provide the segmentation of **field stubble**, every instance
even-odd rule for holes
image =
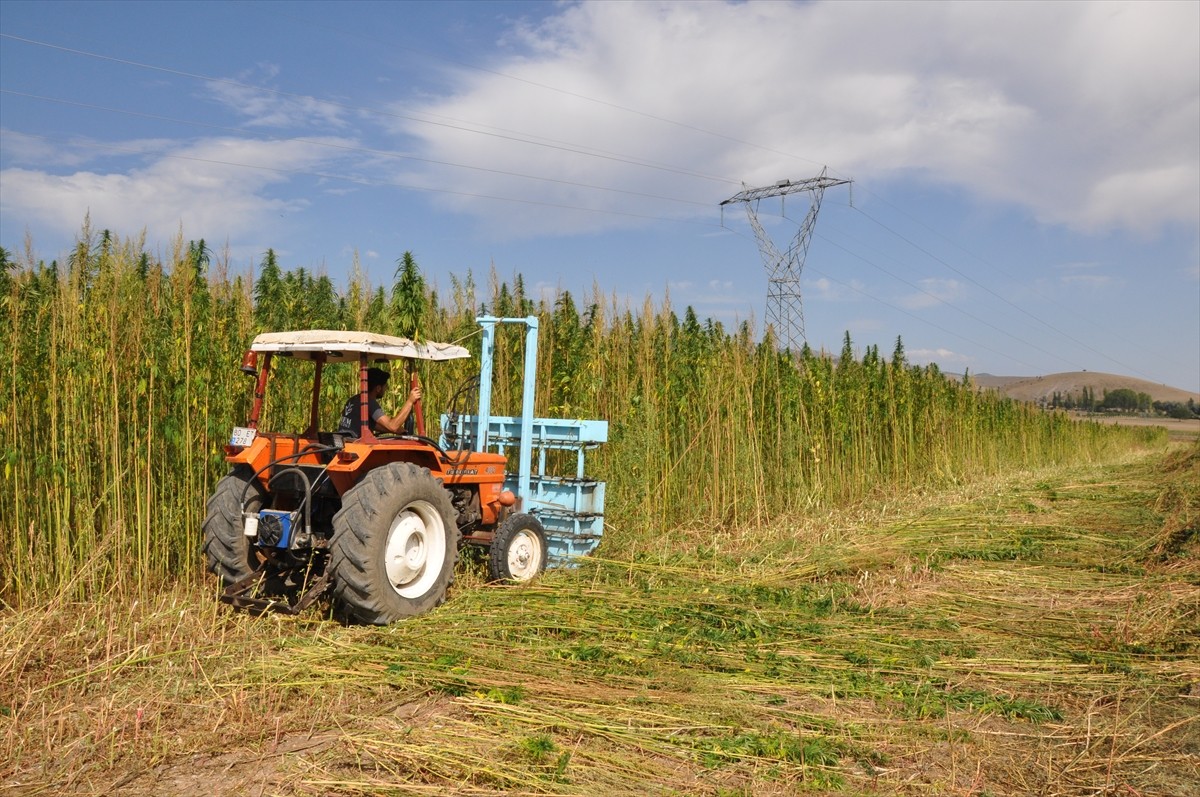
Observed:
[[[694,527],[627,535],[613,528],[602,557],[520,588],[484,585],[479,564],[468,564],[448,604],[429,615],[387,628],[343,627],[320,616],[252,618],[217,605],[211,582],[180,584],[138,596],[98,595],[88,603],[57,602],[4,613],[0,647],[0,793],[89,795],[626,794],[780,795],[797,793],[997,795],[1187,795],[1200,793],[1200,445],[1121,464],[1022,474],[945,491],[873,500],[854,509],[759,527]]]

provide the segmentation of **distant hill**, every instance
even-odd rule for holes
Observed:
[[[1127,389],[1150,395],[1152,401],[1185,403],[1190,399],[1200,403],[1200,393],[1193,392],[1136,378],[1091,371],[1076,371],[1035,377],[1013,376],[996,376],[989,374],[971,374],[970,378],[978,386],[985,389],[994,389],[1011,398],[1022,401],[1034,402],[1051,399],[1056,392],[1061,396],[1071,395],[1077,399],[1081,397],[1084,388],[1090,389],[1097,400],[1101,400],[1106,390]]]

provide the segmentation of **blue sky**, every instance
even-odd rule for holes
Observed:
[[[450,275],[522,274],[536,290],[601,291],[636,310],[648,296],[732,325],[765,319],[767,273],[743,206],[718,206],[743,188],[828,174],[855,182],[826,192],[800,282],[808,344],[836,352],[848,330],[857,349],[877,344],[886,355],[900,335],[910,359],[952,372],[1034,375],[1083,369],[1128,375],[1200,392],[1200,3],[503,3],[4,2],[0,2],[0,244],[19,257],[62,258],[89,214],[92,225],[129,237],[145,231],[150,251],[167,251],[178,232],[227,254],[232,271],[248,273],[271,246],[286,266],[322,270],[344,287],[355,259],[373,285],[390,284],[398,257],[409,249],[430,280],[447,289]],[[779,250],[787,249],[808,206],[800,194],[758,204],[758,217]]]

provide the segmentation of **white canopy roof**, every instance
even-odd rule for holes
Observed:
[[[305,330],[259,334],[252,342],[251,351],[268,352],[304,359],[314,359],[319,354],[324,354],[327,362],[356,362],[361,353],[366,353],[370,359],[417,359],[437,361],[470,357],[469,352],[463,347],[451,344],[432,342],[418,343],[405,338],[362,331]]]

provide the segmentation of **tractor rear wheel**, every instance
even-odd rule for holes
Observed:
[[[329,562],[335,598],[352,620],[380,625],[427,612],[442,603],[453,580],[459,540],[456,516],[446,489],[425,469],[410,463],[394,463],[371,471],[360,483],[345,493],[342,508],[334,517]]]
[[[260,561],[257,553],[243,532],[243,498],[246,502],[244,510],[256,514],[263,504],[264,490],[249,468],[236,465],[228,474],[220,479],[206,505],[206,516],[203,522],[203,546],[208,562],[208,570],[219,576],[223,586],[228,586],[249,576],[259,567]]]
[[[529,514],[514,514],[502,522],[496,531],[489,550],[489,577],[495,581],[506,581],[527,582],[545,570],[547,558],[547,548],[544,528],[537,518]]]

